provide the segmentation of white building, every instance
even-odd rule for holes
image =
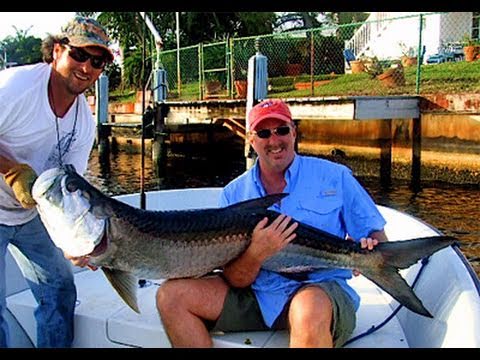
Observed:
[[[352,50],[357,58],[363,55],[368,56],[375,56],[379,59],[393,60],[401,57],[405,49],[415,50],[415,56],[419,45],[420,25],[420,15],[423,14],[423,27],[421,43],[425,46],[424,62],[431,55],[441,52],[451,44],[460,44],[466,35],[475,38],[479,38],[479,26],[480,12],[421,13],[417,12],[372,12],[367,20],[355,33],[351,40],[347,41],[345,47]]]

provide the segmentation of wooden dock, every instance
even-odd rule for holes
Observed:
[[[289,105],[293,118],[297,124],[303,120],[326,120],[345,121],[384,120],[380,142],[381,152],[380,165],[380,181],[384,184],[389,185],[391,178],[392,145],[391,126],[392,119],[411,119],[413,123],[412,156],[412,185],[418,188],[420,181],[420,160],[421,138],[420,107],[420,98],[416,96],[391,96],[381,97],[359,96],[357,97],[326,97],[304,98],[287,98],[283,100]],[[179,133],[206,132],[212,131],[216,127],[225,127],[244,141],[246,132],[245,120],[246,114],[246,100],[242,99],[235,100],[168,101],[154,105],[152,120],[144,120],[146,131],[143,136],[153,139],[155,152],[159,158],[164,151],[166,137]],[[102,132],[105,136],[111,135],[111,128],[127,128],[142,131],[142,115],[129,115],[111,114],[111,120],[102,126],[107,129]]]
[[[386,185],[390,182],[392,159],[392,145],[398,145],[399,127],[404,135],[404,145],[411,147],[411,182],[413,187],[419,187],[421,163],[422,132],[430,142],[439,136],[475,144],[480,141],[476,125],[480,118],[480,94],[461,94],[457,95],[401,96],[372,97],[368,96],[346,97],[290,98],[283,99],[289,104],[294,120],[305,133],[298,136],[304,139],[310,137],[310,141],[328,141],[333,128],[345,139],[360,139],[367,134],[369,146],[378,147],[380,155],[380,181]],[[181,102],[177,101],[168,101],[154,105],[151,119],[145,122],[144,136],[152,140],[158,154],[169,143],[177,138],[195,142],[201,137],[211,144],[217,145],[211,134],[221,130],[228,133],[235,142],[245,142],[245,119],[246,99],[231,100],[210,99],[210,100]],[[139,112],[125,114],[111,113],[107,124],[102,125],[100,133],[107,137],[115,133],[135,133],[138,138],[142,132],[142,116]],[[334,126],[328,124],[339,124]]]

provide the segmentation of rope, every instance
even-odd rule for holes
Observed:
[[[388,323],[398,312],[403,306],[401,303],[383,322],[378,325],[374,325],[369,329],[362,333],[350,339],[344,343],[343,347],[344,347],[349,344],[374,332],[378,330]],[[428,263],[429,261],[429,257],[425,257],[427,258],[422,259],[422,265],[414,280],[414,281],[411,287],[414,288],[422,273],[425,267]]]

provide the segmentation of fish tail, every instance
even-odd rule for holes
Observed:
[[[385,242],[377,245],[375,250],[381,252],[383,263],[378,266],[361,272],[361,273],[387,292],[400,303],[412,311],[427,317],[433,318],[432,314],[427,310],[408,284],[403,277],[399,274],[399,270],[407,268],[416,263],[421,259],[429,256],[437,251],[454,244],[457,240],[453,237],[447,236],[435,236],[401,241]]]

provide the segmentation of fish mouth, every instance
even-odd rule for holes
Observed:
[[[109,244],[108,237],[106,231],[104,231],[100,243],[94,247],[93,251],[88,255],[95,257],[96,257],[106,252],[106,251],[108,247],[108,242]]]

